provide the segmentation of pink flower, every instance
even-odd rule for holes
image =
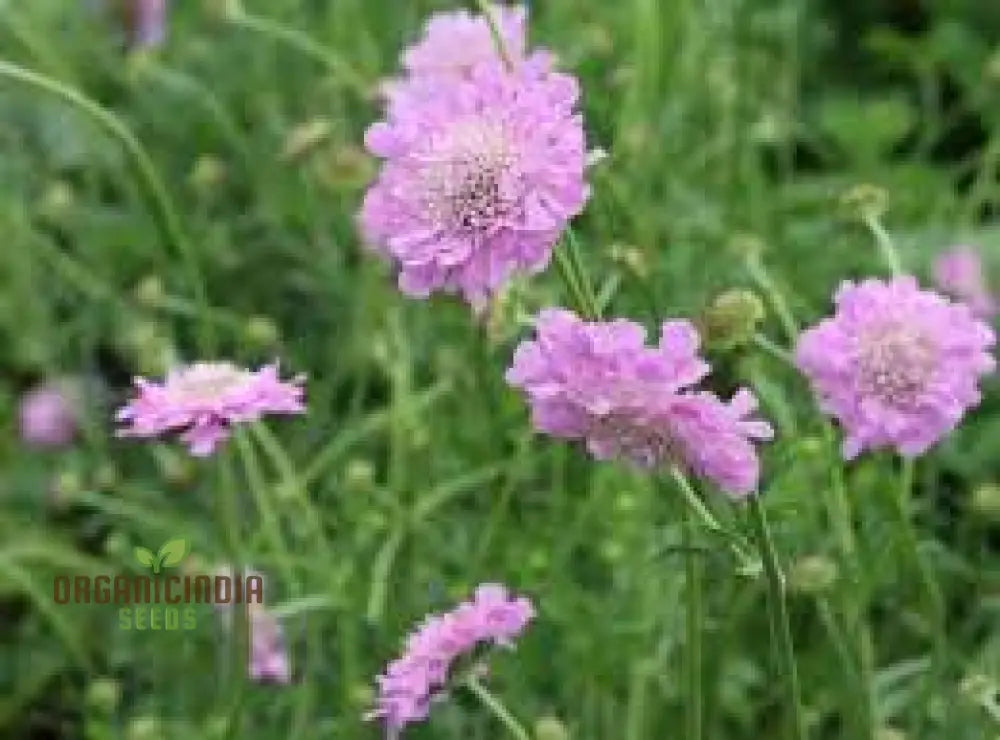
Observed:
[[[887,282],[869,279],[859,284],[844,282],[835,296],[836,313],[802,334],[796,353],[797,365],[809,378],[823,411],[837,418],[845,429],[844,456],[851,460],[866,448],[895,447],[902,455],[910,457],[923,453],[957,425],[966,411],[980,402],[979,379],[995,369],[996,363],[988,350],[996,343],[992,329],[976,319],[967,305],[953,303],[936,293],[921,290],[913,277],[903,276]]]
[[[499,55],[487,20],[481,16],[471,14],[464,9],[450,12],[441,12],[432,16],[425,26],[423,39],[404,52],[402,62],[404,69],[414,75],[466,74],[479,63],[499,60]],[[515,61],[524,57],[526,43],[526,10],[522,7],[494,5],[491,10],[508,55]]]
[[[687,321],[670,321],[663,323],[658,347],[647,347],[644,328],[627,320],[586,323],[566,309],[542,311],[536,323],[537,339],[520,343],[506,377],[509,384],[524,390],[529,398],[534,426],[542,432],[564,438],[585,440],[589,452],[598,459],[625,458],[646,469],[670,463],[710,479],[732,495],[743,495],[755,490],[759,476],[759,464],[754,441],[770,439],[773,431],[768,423],[753,418],[757,400],[750,391],[742,389],[727,403],[713,394],[694,388],[709,373],[709,366],[697,353],[700,339],[694,327]]]
[[[141,48],[148,48],[162,45],[166,37],[167,15],[167,8],[168,0],[127,0],[128,4],[127,9],[129,21],[128,28],[131,46]]]
[[[969,305],[975,314],[988,320],[998,312],[998,304],[996,298],[991,294],[979,254],[974,248],[961,246],[953,248],[936,259],[933,266],[934,282],[942,292]]]
[[[250,651],[247,672],[250,679],[257,682],[288,684],[292,679],[291,664],[282,626],[277,617],[266,609],[264,605],[253,600],[248,600],[244,606],[227,603],[215,603],[215,607],[227,631],[232,629],[234,608],[247,608],[249,622],[248,627],[250,643]],[[232,565],[223,565],[216,569],[214,575],[234,578],[235,574]],[[242,574],[243,580],[252,576],[264,578],[262,573],[253,569],[247,569]]]
[[[368,719],[380,718],[393,738],[407,723],[423,721],[428,716],[431,703],[446,686],[453,662],[461,656],[469,654],[480,644],[510,646],[514,638],[520,635],[536,614],[529,599],[511,597],[504,586],[486,583],[477,588],[472,601],[463,603],[452,611],[442,615],[431,615],[407,640],[404,655],[387,665],[385,673],[378,677],[379,692],[375,709],[367,715]]]
[[[39,386],[27,392],[21,399],[19,407],[19,423],[21,439],[27,444],[38,447],[61,447],[69,444],[76,435],[78,418],[75,397],[70,384],[63,382],[51,382]]]
[[[248,667],[249,676],[252,680],[263,683],[268,682],[286,684],[291,681],[291,667],[282,627],[277,618],[269,612],[251,605],[249,629],[250,633],[250,659]]]
[[[219,443],[228,439],[232,424],[253,421],[265,414],[297,414],[305,412],[301,375],[287,382],[280,381],[277,364],[266,366],[256,371],[243,370],[227,362],[201,362],[170,371],[162,384],[139,378],[135,380],[139,395],[118,411],[117,419],[128,426],[119,431],[119,436],[153,437],[172,432],[181,432],[181,440],[187,444],[193,456],[211,456]]]
[[[569,220],[580,212],[589,194],[584,178],[586,155],[582,119],[575,111],[579,91],[575,78],[553,72],[549,56],[538,53],[509,71],[497,60],[480,63],[464,76],[443,81],[433,76],[416,76],[394,91],[387,120],[372,125],[366,134],[366,147],[384,161],[379,177],[366,194],[359,219],[368,244],[397,265],[400,290],[413,297],[426,297],[435,291],[460,292],[477,310],[515,272],[534,274],[546,268],[554,245]]]

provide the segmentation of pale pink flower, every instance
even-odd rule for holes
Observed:
[[[463,603],[447,614],[430,616],[407,640],[404,654],[387,666],[385,673],[378,677],[379,692],[374,710],[367,715],[367,719],[381,719],[391,737],[395,737],[409,723],[422,721],[427,718],[432,703],[446,687],[453,663],[461,656],[470,654],[479,645],[490,644],[509,647],[515,637],[520,635],[536,614],[529,599],[510,596],[503,585],[485,584],[477,588],[472,601]]]
[[[170,371],[162,384],[139,377],[135,382],[139,395],[118,411],[117,419],[127,425],[119,431],[119,436],[138,437],[153,437],[179,431],[181,440],[187,444],[193,456],[210,456],[219,444],[228,438],[233,424],[255,421],[266,414],[304,414],[302,376],[298,376],[289,381],[280,381],[277,364],[265,366],[256,371],[245,370],[227,362],[199,362]]]
[[[23,395],[19,405],[19,429],[21,438],[26,444],[37,447],[60,447],[68,445],[74,438],[78,430],[78,399],[69,382],[49,382],[34,388]]]
[[[965,302],[979,317],[990,319],[998,312],[998,303],[996,298],[991,292],[982,261],[978,252],[971,247],[961,246],[953,248],[937,257],[933,266],[933,276],[938,289],[955,299]]]
[[[837,418],[847,433],[842,450],[849,460],[869,448],[893,447],[906,457],[919,456],[957,426],[966,412],[980,402],[979,380],[997,367],[989,351],[996,343],[992,328],[975,318],[967,304],[953,302],[933,292],[921,290],[915,278],[903,275],[888,282],[870,279],[861,283],[843,282],[835,297],[836,313],[801,334],[795,361],[809,379],[823,411]]]

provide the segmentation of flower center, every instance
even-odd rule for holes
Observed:
[[[613,412],[596,420],[596,436],[613,439],[617,447],[623,454],[649,468],[655,467],[666,462],[677,463],[683,459],[676,442],[665,425],[637,419],[633,414]]]
[[[936,363],[937,349],[933,341],[913,326],[889,323],[867,332],[860,338],[858,356],[861,391],[866,394],[875,396],[892,405],[901,406],[912,405],[931,379]]]
[[[434,222],[445,229],[467,235],[486,234],[492,231],[500,221],[512,214],[518,206],[517,179],[513,172],[514,160],[507,131],[502,123],[475,119],[457,123],[435,142],[424,156],[423,182],[426,209]]]
[[[247,377],[248,373],[229,363],[221,362],[217,363],[197,363],[185,369],[176,380],[177,393],[190,401],[211,401],[216,399],[225,391],[241,382]]]

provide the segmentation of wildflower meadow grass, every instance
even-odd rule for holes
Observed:
[[[510,5],[414,0],[0,0],[0,737],[21,739],[430,738],[474,740],[996,740],[1000,737],[1000,399],[996,337],[1000,298],[1000,14],[990,2],[752,0],[542,0]]]

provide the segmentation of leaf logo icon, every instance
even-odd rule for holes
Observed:
[[[166,542],[155,555],[149,549],[142,547],[135,547],[134,552],[135,559],[142,565],[151,568],[154,574],[159,574],[162,568],[176,566],[183,560],[188,551],[186,539],[176,538]]]

